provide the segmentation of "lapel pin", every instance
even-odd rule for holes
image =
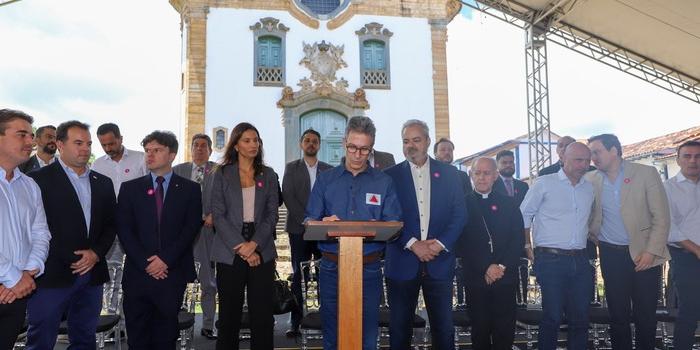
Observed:
[[[495,205],[492,205],[491,208],[492,211],[497,211],[498,209],[499,208]]]
[[[629,184],[631,182],[630,178],[625,178],[624,181],[625,184]]]
[[[148,189],[147,192],[148,195],[151,196],[154,194],[154,190],[152,189]]]
[[[260,188],[264,187],[263,186],[263,182],[262,181],[258,181],[257,183],[257,187]]]
[[[432,175],[436,178],[439,178],[440,177],[440,173],[438,172],[436,172]]]

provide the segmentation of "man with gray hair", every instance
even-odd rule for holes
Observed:
[[[376,130],[370,117],[351,117],[348,122],[344,138],[345,158],[343,164],[319,174],[313,188],[306,208],[305,221],[312,220],[335,221],[339,220],[362,221],[399,221],[401,217],[401,209],[395,188],[391,177],[368,165],[368,157],[373,148]],[[319,275],[322,328],[324,349],[336,349],[338,330],[338,243],[321,241],[318,245],[322,255]],[[380,263],[385,244],[381,242],[363,244],[363,350],[374,350],[377,346],[379,307],[382,285]]]
[[[403,124],[402,131],[403,150],[406,160],[386,170],[399,189],[398,196],[403,212],[402,219],[404,226],[398,239],[387,244],[385,264],[390,311],[390,348],[395,349],[409,349],[411,344],[413,319],[418,299],[418,293],[422,289],[426,303],[431,328],[432,346],[437,349],[454,349],[454,329],[452,319],[452,298],[455,263],[454,247],[466,222],[465,198],[463,192],[453,190],[460,187],[460,179],[455,168],[450,165],[430,158],[428,154],[430,143],[429,129],[425,122],[413,119]]]

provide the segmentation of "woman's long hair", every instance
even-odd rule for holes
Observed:
[[[235,147],[241,138],[244,132],[251,130],[255,131],[256,135],[258,136],[259,150],[253,161],[254,170],[256,175],[258,175],[262,173],[264,165],[263,156],[263,144],[258,131],[252,124],[246,122],[242,122],[237,125],[233,129],[228,143],[225,149],[223,159],[221,165],[223,166],[231,164],[238,164],[238,152]]]

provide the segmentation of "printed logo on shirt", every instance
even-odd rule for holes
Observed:
[[[366,195],[366,204],[373,205],[377,205],[377,206],[381,205],[381,195],[378,194],[368,193]]]

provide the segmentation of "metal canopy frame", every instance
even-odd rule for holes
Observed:
[[[549,100],[547,73],[547,57],[546,42],[550,41],[583,55],[697,103],[700,103],[700,83],[697,79],[628,49],[615,44],[563,21],[567,14],[578,4],[580,0],[560,0],[543,10],[536,10],[513,0],[460,0],[461,3],[475,10],[485,13],[524,30],[526,34],[525,54],[526,60],[528,127],[530,158],[530,177],[537,177],[537,171],[547,164],[551,163]]]

